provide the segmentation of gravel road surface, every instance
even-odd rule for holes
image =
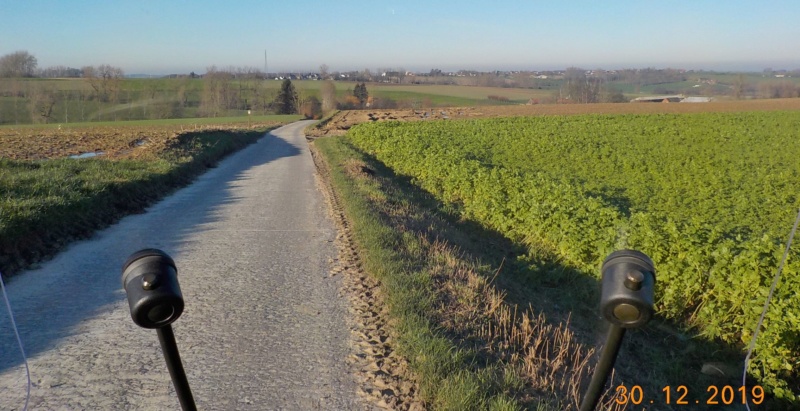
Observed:
[[[255,144],[231,156],[190,185],[148,209],[146,213],[125,218],[87,241],[77,242],[39,268],[17,275],[6,286],[30,363],[33,384],[30,409],[80,410],[85,409],[180,409],[154,332],[133,325],[120,279],[120,268],[128,255],[143,247],[161,248],[174,258],[187,308],[173,327],[198,409],[223,410],[345,410],[366,408],[356,397],[356,387],[345,359],[351,352],[347,300],[339,294],[341,277],[329,275],[329,261],[337,255],[334,243],[336,233],[315,183],[315,170],[302,130],[310,123],[300,122],[275,130]],[[25,372],[3,303],[0,307],[0,410],[22,409],[25,395]]]

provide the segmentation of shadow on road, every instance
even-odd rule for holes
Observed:
[[[90,319],[100,319],[104,325],[122,322],[127,329],[135,328],[128,314],[127,302],[121,286],[120,270],[127,256],[138,249],[150,247],[161,248],[171,254],[186,247],[189,235],[218,219],[217,211],[225,205],[240,200],[232,194],[233,187],[242,180],[247,179],[250,169],[287,157],[299,156],[302,149],[279,136],[280,130],[268,134],[256,143],[222,160],[217,167],[198,177],[192,184],[151,206],[146,213],[126,217],[114,225],[96,233],[90,240],[76,242],[41,267],[16,276],[7,283],[7,290],[27,356],[31,358],[56,347],[63,338],[80,337],[91,332],[86,322]],[[0,307],[0,373],[23,364],[6,309]],[[118,336],[108,335],[108,341],[120,341]],[[34,382],[47,376],[33,375]],[[113,333],[120,328],[108,329]],[[118,308],[124,303],[124,311]],[[156,338],[147,334],[148,339]]]

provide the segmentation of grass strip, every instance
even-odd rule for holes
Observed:
[[[213,166],[223,157],[256,141],[265,134],[266,128],[255,130],[219,130],[182,133],[172,140],[168,148],[150,158],[113,160],[102,158],[80,159],[56,159],[40,161],[16,161],[0,158],[0,270],[5,275],[10,275],[55,252],[72,239],[89,237],[94,231],[109,225],[126,215],[138,212],[175,189],[186,185],[208,168]]]

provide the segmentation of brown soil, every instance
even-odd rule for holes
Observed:
[[[179,134],[188,132],[221,129],[229,130],[247,128],[241,124],[216,124],[199,126],[193,125],[133,126],[105,126],[57,128],[32,128],[28,127],[12,128],[0,128],[0,158],[20,160],[37,160],[59,158],[93,152],[102,152],[105,158],[137,158],[145,155],[158,153],[170,146]],[[253,129],[279,125],[275,123],[252,124]]]
[[[325,122],[306,132],[311,137],[318,137],[330,135],[341,135],[356,124],[378,121],[415,121],[523,116],[596,114],[639,114],[717,112],[800,110],[800,98],[788,99],[752,100],[701,103],[634,103],[566,104],[464,107],[456,108],[377,110],[353,110],[341,111]]]

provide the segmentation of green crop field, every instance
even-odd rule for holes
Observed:
[[[800,202],[800,142],[797,138],[800,122],[799,112],[764,112],[756,113],[708,113],[673,115],[587,115],[408,123],[389,122],[358,125],[349,132],[349,140],[399,173],[407,176],[445,203],[455,206],[463,215],[534,249],[543,247],[559,255],[566,264],[593,276],[605,256],[617,248],[641,249],[655,260],[657,272],[657,309],[660,315],[695,330],[705,338],[742,348],[749,344]],[[800,295],[800,254],[794,246],[760,334],[749,373],[779,398],[795,398],[800,367]]]

